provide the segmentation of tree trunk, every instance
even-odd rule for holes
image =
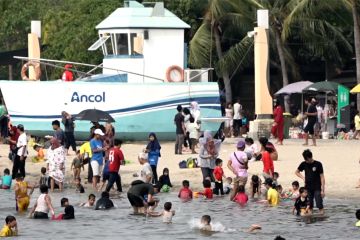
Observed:
[[[230,79],[229,74],[227,70],[224,70],[222,73],[223,83],[224,81],[225,90],[226,102],[228,103],[232,103],[232,92]],[[219,60],[223,58],[223,53],[221,45],[221,40],[219,30],[217,24],[214,24],[213,28],[215,41],[217,55]]]
[[[8,65],[8,69],[9,73],[8,71],[9,76],[8,74],[9,80],[13,80],[13,65],[9,64],[11,65]]]
[[[357,0],[353,0],[352,3],[352,10],[354,25],[354,43],[355,47],[356,65],[356,75],[357,83],[360,84],[360,32],[359,17],[357,11],[357,3],[356,5]],[[360,94],[357,94],[357,108],[360,109]]]
[[[281,67],[282,76],[283,82],[283,87],[289,84],[287,68],[286,67],[285,57],[284,50],[284,46],[280,36],[279,30],[275,29],[275,33],[277,50],[279,56]],[[286,94],[284,98],[285,112],[290,112],[290,109],[288,101],[289,100],[289,96],[287,95]]]

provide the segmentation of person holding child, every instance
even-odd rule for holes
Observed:
[[[203,180],[210,178],[212,182],[213,180],[214,182],[213,170],[214,172],[215,165],[215,161],[217,158],[219,154],[220,145],[222,141],[218,139],[214,139],[210,131],[205,131],[203,137],[199,139],[200,149],[199,155],[202,174],[203,176]]]

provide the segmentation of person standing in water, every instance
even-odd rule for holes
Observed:
[[[93,185],[93,189],[97,191],[97,183],[100,182],[100,176],[101,170],[103,163],[103,154],[107,149],[104,145],[102,139],[104,135],[103,131],[100,129],[95,129],[93,138],[90,142],[91,149],[92,151],[91,166],[93,174],[92,185]]]
[[[324,214],[323,199],[325,196],[325,179],[324,174],[323,167],[321,163],[313,159],[312,153],[308,148],[302,154],[305,161],[301,163],[295,173],[295,174],[305,182],[305,187],[308,191],[308,195],[310,203],[310,211],[311,213],[314,205],[314,198],[318,209],[320,214]],[[305,172],[305,177],[300,173],[303,171]]]
[[[281,145],[283,144],[284,134],[283,129],[284,131],[284,123],[283,110],[278,99],[275,103],[275,108],[273,112],[274,117],[274,121],[273,126],[271,130],[272,135],[278,139],[276,143],[280,144]]]
[[[154,189],[152,185],[152,184],[142,182],[142,181],[137,180],[133,182],[132,181],[130,189],[128,190],[127,195],[129,201],[134,210],[134,214],[142,213],[146,213],[148,205],[154,202],[153,196],[154,194]]]

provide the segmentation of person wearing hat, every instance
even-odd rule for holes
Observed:
[[[62,80],[66,82],[70,82],[73,81],[73,74],[71,70],[70,70],[73,66],[71,64],[67,64],[64,66],[65,70],[64,73],[62,75]]]
[[[239,140],[236,146],[237,150],[231,154],[230,153],[229,160],[227,165],[229,169],[229,170],[235,174],[234,185],[233,190],[231,194],[230,199],[232,199],[235,195],[239,185],[241,185],[245,186],[247,182],[248,175],[247,171],[248,167],[248,159],[247,155],[244,151],[246,146],[245,141],[241,140]]]
[[[94,190],[97,190],[97,184],[100,180],[101,166],[102,168],[103,162],[103,154],[107,149],[108,148],[104,146],[102,138],[104,135],[103,131],[100,129],[95,129],[93,139],[91,139],[90,144],[92,152],[91,165],[91,166],[93,173],[93,178],[92,183]]]
[[[305,135],[304,134],[305,142],[303,145],[306,146],[308,145],[308,135],[311,135],[312,137],[313,145],[316,146],[316,138],[314,130],[314,127],[317,121],[317,117],[318,113],[316,107],[316,100],[317,99],[313,98],[305,101],[305,102],[308,106],[306,113],[305,111],[305,115],[307,118],[307,123],[304,129]]]
[[[27,138],[26,134],[24,130],[24,126],[20,123],[17,127],[17,132],[18,130],[19,136],[16,145],[17,151],[13,164],[12,174],[12,178],[15,179],[18,172],[22,175],[23,178],[25,178],[25,164],[26,158],[28,154],[27,147]]]

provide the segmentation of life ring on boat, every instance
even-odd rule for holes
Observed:
[[[22,66],[21,73],[22,80],[40,80],[41,74],[40,64],[39,63],[27,62]],[[35,71],[35,79],[29,79],[29,76],[28,78],[27,73],[29,66],[30,66],[34,67]]]
[[[169,67],[166,72],[166,78],[168,82],[183,82],[184,80],[184,70],[180,67],[176,65],[173,65]]]

